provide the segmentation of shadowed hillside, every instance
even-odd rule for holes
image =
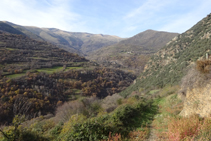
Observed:
[[[7,32],[12,34],[25,35],[25,34],[18,30],[14,28],[8,24],[5,23],[0,21],[0,31]]]

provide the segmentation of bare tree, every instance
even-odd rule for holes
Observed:
[[[15,99],[15,101],[13,105],[13,111],[14,117],[16,115],[20,115],[18,116],[23,115],[27,115],[27,113],[32,105],[32,103],[27,101],[29,100],[28,99],[22,96],[19,96],[19,97]]]
[[[12,137],[7,136],[7,135],[1,128],[0,131],[4,137],[8,139],[9,140],[14,141],[18,140],[20,132],[19,134],[19,131],[18,126],[24,122],[27,118],[25,115],[27,115],[27,113],[30,108],[32,104],[31,102],[28,102],[28,99],[22,96],[18,96],[15,100],[13,106],[13,116],[14,114],[13,121],[13,126],[15,127],[12,132],[14,136]]]

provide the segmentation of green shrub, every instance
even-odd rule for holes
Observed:
[[[122,104],[122,99],[121,98],[117,100],[117,104],[120,105]]]
[[[5,135],[7,135],[3,137],[2,141],[49,141],[49,139],[44,137],[41,135],[26,129],[27,128],[20,129],[22,128],[19,128],[15,130],[15,127],[14,126],[11,126],[7,127],[7,128],[3,130]]]
[[[33,132],[35,132],[39,134],[42,134],[51,129],[54,128],[55,124],[53,120],[42,120],[44,121],[39,121],[31,125],[30,128]]]
[[[49,141],[51,140],[40,135],[33,132],[27,131],[23,131],[20,136],[18,140],[19,141]]]
[[[77,141],[84,140],[103,140],[108,139],[109,132],[113,135],[117,134],[121,134],[122,137],[127,137],[130,131],[132,131],[137,126],[136,124],[137,120],[136,116],[137,117],[141,118],[139,120],[143,120],[144,118],[142,119],[142,115],[149,107],[148,108],[149,103],[145,104],[141,102],[137,102],[134,106],[127,104],[126,105],[122,105],[114,111],[112,113],[108,114],[101,115],[97,117],[87,119],[82,115],[76,115],[72,116],[68,122],[69,123],[65,123],[64,128],[63,128],[59,137],[58,140],[73,140]],[[140,122],[143,123],[145,122]]]
[[[52,137],[57,137],[61,132],[63,127],[63,123],[61,122],[58,124],[48,132],[50,132],[50,135],[54,136]]]

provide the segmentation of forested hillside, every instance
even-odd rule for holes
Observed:
[[[79,62],[87,62],[88,60],[75,54],[70,53],[57,47],[56,46],[46,42],[33,40],[25,36],[6,33],[0,32],[0,69],[1,67],[0,74],[5,75],[17,73],[21,73],[25,70],[37,69],[42,68],[48,68],[57,66],[66,67],[71,66],[75,66],[72,64]]]
[[[1,104],[0,108],[2,112],[0,122],[10,122],[15,114],[24,114],[30,117],[30,118],[38,116],[38,112],[42,115],[49,113],[54,113],[57,103],[62,103],[69,100],[74,100],[80,97],[94,96],[99,98],[103,98],[107,96],[121,91],[131,84],[135,78],[135,75],[119,70],[104,68],[98,68],[96,63],[90,62],[84,58],[61,49],[49,43],[40,41],[33,40],[25,36],[0,32],[0,69],[0,77],[1,81],[0,85],[1,91],[0,90]],[[24,106],[24,103],[30,104],[27,111],[15,110],[19,113],[13,113],[15,108],[19,108],[14,104],[20,103],[20,106]],[[24,101],[20,100],[24,98]]]

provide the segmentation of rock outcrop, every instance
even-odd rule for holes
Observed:
[[[196,87],[192,89],[188,89],[186,93],[186,98],[184,102],[184,107],[180,114],[182,116],[189,116],[195,114],[199,115],[201,117],[207,117],[211,115],[211,83],[208,83],[206,86],[202,87]]]
[[[207,59],[205,60],[199,60],[196,62],[196,66],[193,66],[193,68],[189,70],[188,74],[184,77],[183,76],[182,82],[181,89],[182,87],[181,93],[186,96],[184,102],[184,107],[180,114],[182,116],[189,116],[195,114],[199,115],[201,117],[206,117],[211,116],[211,70],[210,63],[211,65],[211,60]]]

